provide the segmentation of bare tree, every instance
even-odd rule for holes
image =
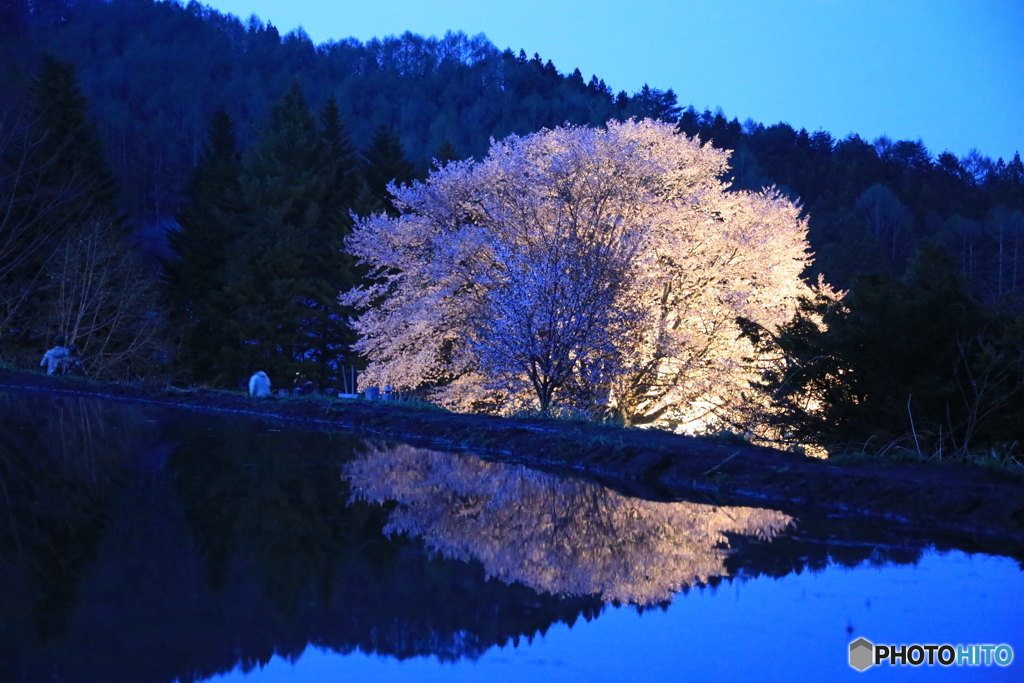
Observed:
[[[54,185],[52,171],[61,150],[48,149],[44,142],[45,138],[33,133],[33,128],[25,117],[9,112],[0,113],[0,286],[0,340],[4,337],[27,303],[44,285],[46,267],[55,255],[59,241],[68,228],[84,219],[82,212],[83,202],[76,201],[90,190],[87,179],[66,174]]]
[[[856,202],[856,209],[873,235],[887,248],[889,258],[895,262],[900,251],[900,247],[910,229],[912,221],[912,214],[887,187],[880,183],[873,183]]]
[[[77,346],[89,374],[107,378],[124,377],[155,361],[161,323],[155,304],[157,298],[152,275],[129,242],[127,230],[94,200],[98,179],[74,164],[61,164],[63,145],[56,145],[25,116],[7,112],[0,114],[0,340],[5,351],[24,362],[41,350],[35,347],[42,338],[60,334]]]
[[[156,284],[146,265],[128,242],[124,230],[110,221],[92,220],[58,246],[46,270],[49,307],[47,328],[65,336],[69,343],[77,346],[88,375],[105,378],[125,378],[140,374],[151,365],[159,362],[158,353],[162,318],[156,308]]]

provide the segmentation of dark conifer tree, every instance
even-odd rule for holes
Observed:
[[[432,166],[435,168],[443,168],[445,164],[451,161],[456,161],[463,158],[456,149],[453,143],[449,140],[444,140],[434,155]]]
[[[330,175],[324,200],[325,228],[325,245],[316,253],[310,254],[325,277],[324,295],[329,297],[332,286],[335,296],[362,282],[363,271],[353,256],[344,250],[344,238],[351,233],[353,226],[353,215],[365,186],[361,172],[361,160],[350,140],[346,126],[341,119],[340,110],[333,96],[328,98],[319,118],[320,130],[326,166]],[[319,309],[321,335],[335,350],[333,363],[362,366],[362,361],[351,348],[358,336],[345,324],[340,324],[338,307],[325,305]],[[346,320],[355,316],[355,310],[340,309],[340,318]],[[321,374],[327,374],[326,368]]]
[[[58,332],[47,321],[51,293],[46,289],[50,278],[45,270],[55,254],[85,225],[114,218],[116,189],[103,156],[95,125],[88,117],[89,103],[79,88],[74,67],[46,54],[40,69],[31,82],[27,124],[5,131],[4,186],[3,229],[7,243],[0,259],[0,272],[4,273],[3,294],[0,298],[0,332],[17,329],[24,344],[46,343],[46,338]]]
[[[79,87],[75,67],[47,54],[37,75],[31,84],[32,120],[41,141],[37,153],[47,165],[49,173],[43,182],[53,187],[65,187],[73,184],[77,187],[78,203],[73,209],[85,214],[112,214],[116,211],[117,189],[105,159],[95,123],[89,117],[89,103]]]
[[[89,118],[89,102],[79,88],[74,67],[47,55],[31,87],[31,118],[34,162],[29,165],[38,170],[33,199],[20,207],[27,212],[45,212],[45,219],[34,226],[45,235],[49,246],[24,261],[19,286],[27,294],[17,303],[21,337],[34,344],[47,345],[57,334],[65,337],[68,344],[77,346],[86,373],[104,378],[134,376],[164,362],[159,335],[163,317],[154,300],[155,280],[135,252],[126,221],[116,212],[117,189],[106,163],[95,125]]]
[[[179,350],[176,366],[188,377],[219,383],[226,379],[222,360],[239,345],[237,331],[232,329],[231,303],[223,292],[228,279],[228,268],[239,233],[240,217],[245,213],[239,180],[241,166],[232,119],[222,110],[213,116],[209,136],[190,182],[188,199],[178,215],[179,230],[168,235],[173,255],[164,265],[165,289],[172,322],[178,332]]]
[[[415,167],[406,157],[401,141],[393,130],[386,126],[379,126],[365,155],[364,177],[372,204],[371,211],[386,211],[396,216],[398,214],[391,203],[392,197],[386,188],[389,183],[393,181],[398,184],[410,183],[415,177]]]
[[[238,345],[225,355],[224,366],[240,379],[257,370],[267,371],[277,387],[288,387],[298,375],[322,383],[329,382],[350,356],[351,334],[336,298],[340,291],[351,285],[351,263],[341,249],[345,230],[337,195],[348,192],[339,186],[339,159],[331,160],[324,131],[318,128],[298,86],[293,86],[275,106],[259,140],[244,154],[240,190],[247,213],[239,217],[239,237],[230,253],[225,292],[233,310],[232,319]],[[343,146],[343,138],[335,137],[335,153]]]
[[[362,181],[359,156],[351,143],[347,128],[341,119],[340,109],[334,97],[330,96],[320,114],[320,128],[328,165],[333,172],[332,182],[328,189],[331,210],[341,213],[344,219],[350,222],[348,210],[353,204],[359,193]]]
[[[972,297],[950,256],[934,244],[926,244],[912,259],[907,272],[901,279],[883,275],[863,275],[842,303],[826,297],[804,302],[803,312],[773,336],[752,328],[747,333],[758,343],[781,351],[788,360],[784,372],[770,371],[761,389],[773,400],[779,425],[791,436],[839,449],[883,451],[898,447],[926,454],[960,452],[961,457],[980,445],[1009,444],[1011,434],[1020,429],[1024,362],[1019,353],[1021,316],[1018,312],[988,308]],[[825,330],[812,321],[818,316],[825,321]]]
[[[651,88],[646,83],[630,102],[628,110],[630,115],[640,118],[652,118],[674,123],[679,120],[681,109],[678,105],[676,96],[672,89],[665,91]]]

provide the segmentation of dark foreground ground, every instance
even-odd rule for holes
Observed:
[[[449,450],[470,450],[490,459],[585,475],[628,493],[656,499],[770,507],[802,518],[844,521],[878,532],[908,534],[939,546],[998,553],[1024,558],[1024,476],[1001,470],[939,462],[893,464],[882,462],[851,466],[750,445],[723,445],[653,430],[624,429],[579,422],[457,414],[410,405],[312,397],[252,399],[242,393],[98,384],[77,379],[0,370],[0,388],[102,396],[122,400],[150,402],[199,410],[251,414],[289,421],[298,428],[333,428],[356,431]]]

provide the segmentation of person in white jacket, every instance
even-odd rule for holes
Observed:
[[[71,365],[72,359],[72,354],[71,350],[65,347],[65,337],[59,334],[55,339],[55,346],[47,351],[40,362],[40,366],[47,366],[47,375],[61,374]]]
[[[263,371],[259,371],[252,375],[249,381],[249,392],[250,396],[258,397],[271,396],[271,385],[268,375]]]

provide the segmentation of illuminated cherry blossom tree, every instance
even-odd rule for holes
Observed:
[[[669,124],[648,120],[608,123],[605,129],[569,126],[494,142],[484,161],[453,162],[432,173],[426,181],[391,189],[400,216],[376,215],[362,221],[348,242],[348,249],[372,268],[373,283],[345,295],[344,302],[365,311],[354,323],[362,338],[357,347],[370,361],[363,383],[390,385],[398,389],[431,388],[435,399],[456,409],[511,409],[535,400],[543,411],[559,403],[617,414],[627,423],[692,423],[727,408],[750,380],[752,347],[739,335],[738,316],[771,327],[790,318],[797,297],[810,292],[799,276],[808,263],[805,225],[796,206],[776,192],[732,192],[720,179],[727,170],[728,153],[678,133]]]

